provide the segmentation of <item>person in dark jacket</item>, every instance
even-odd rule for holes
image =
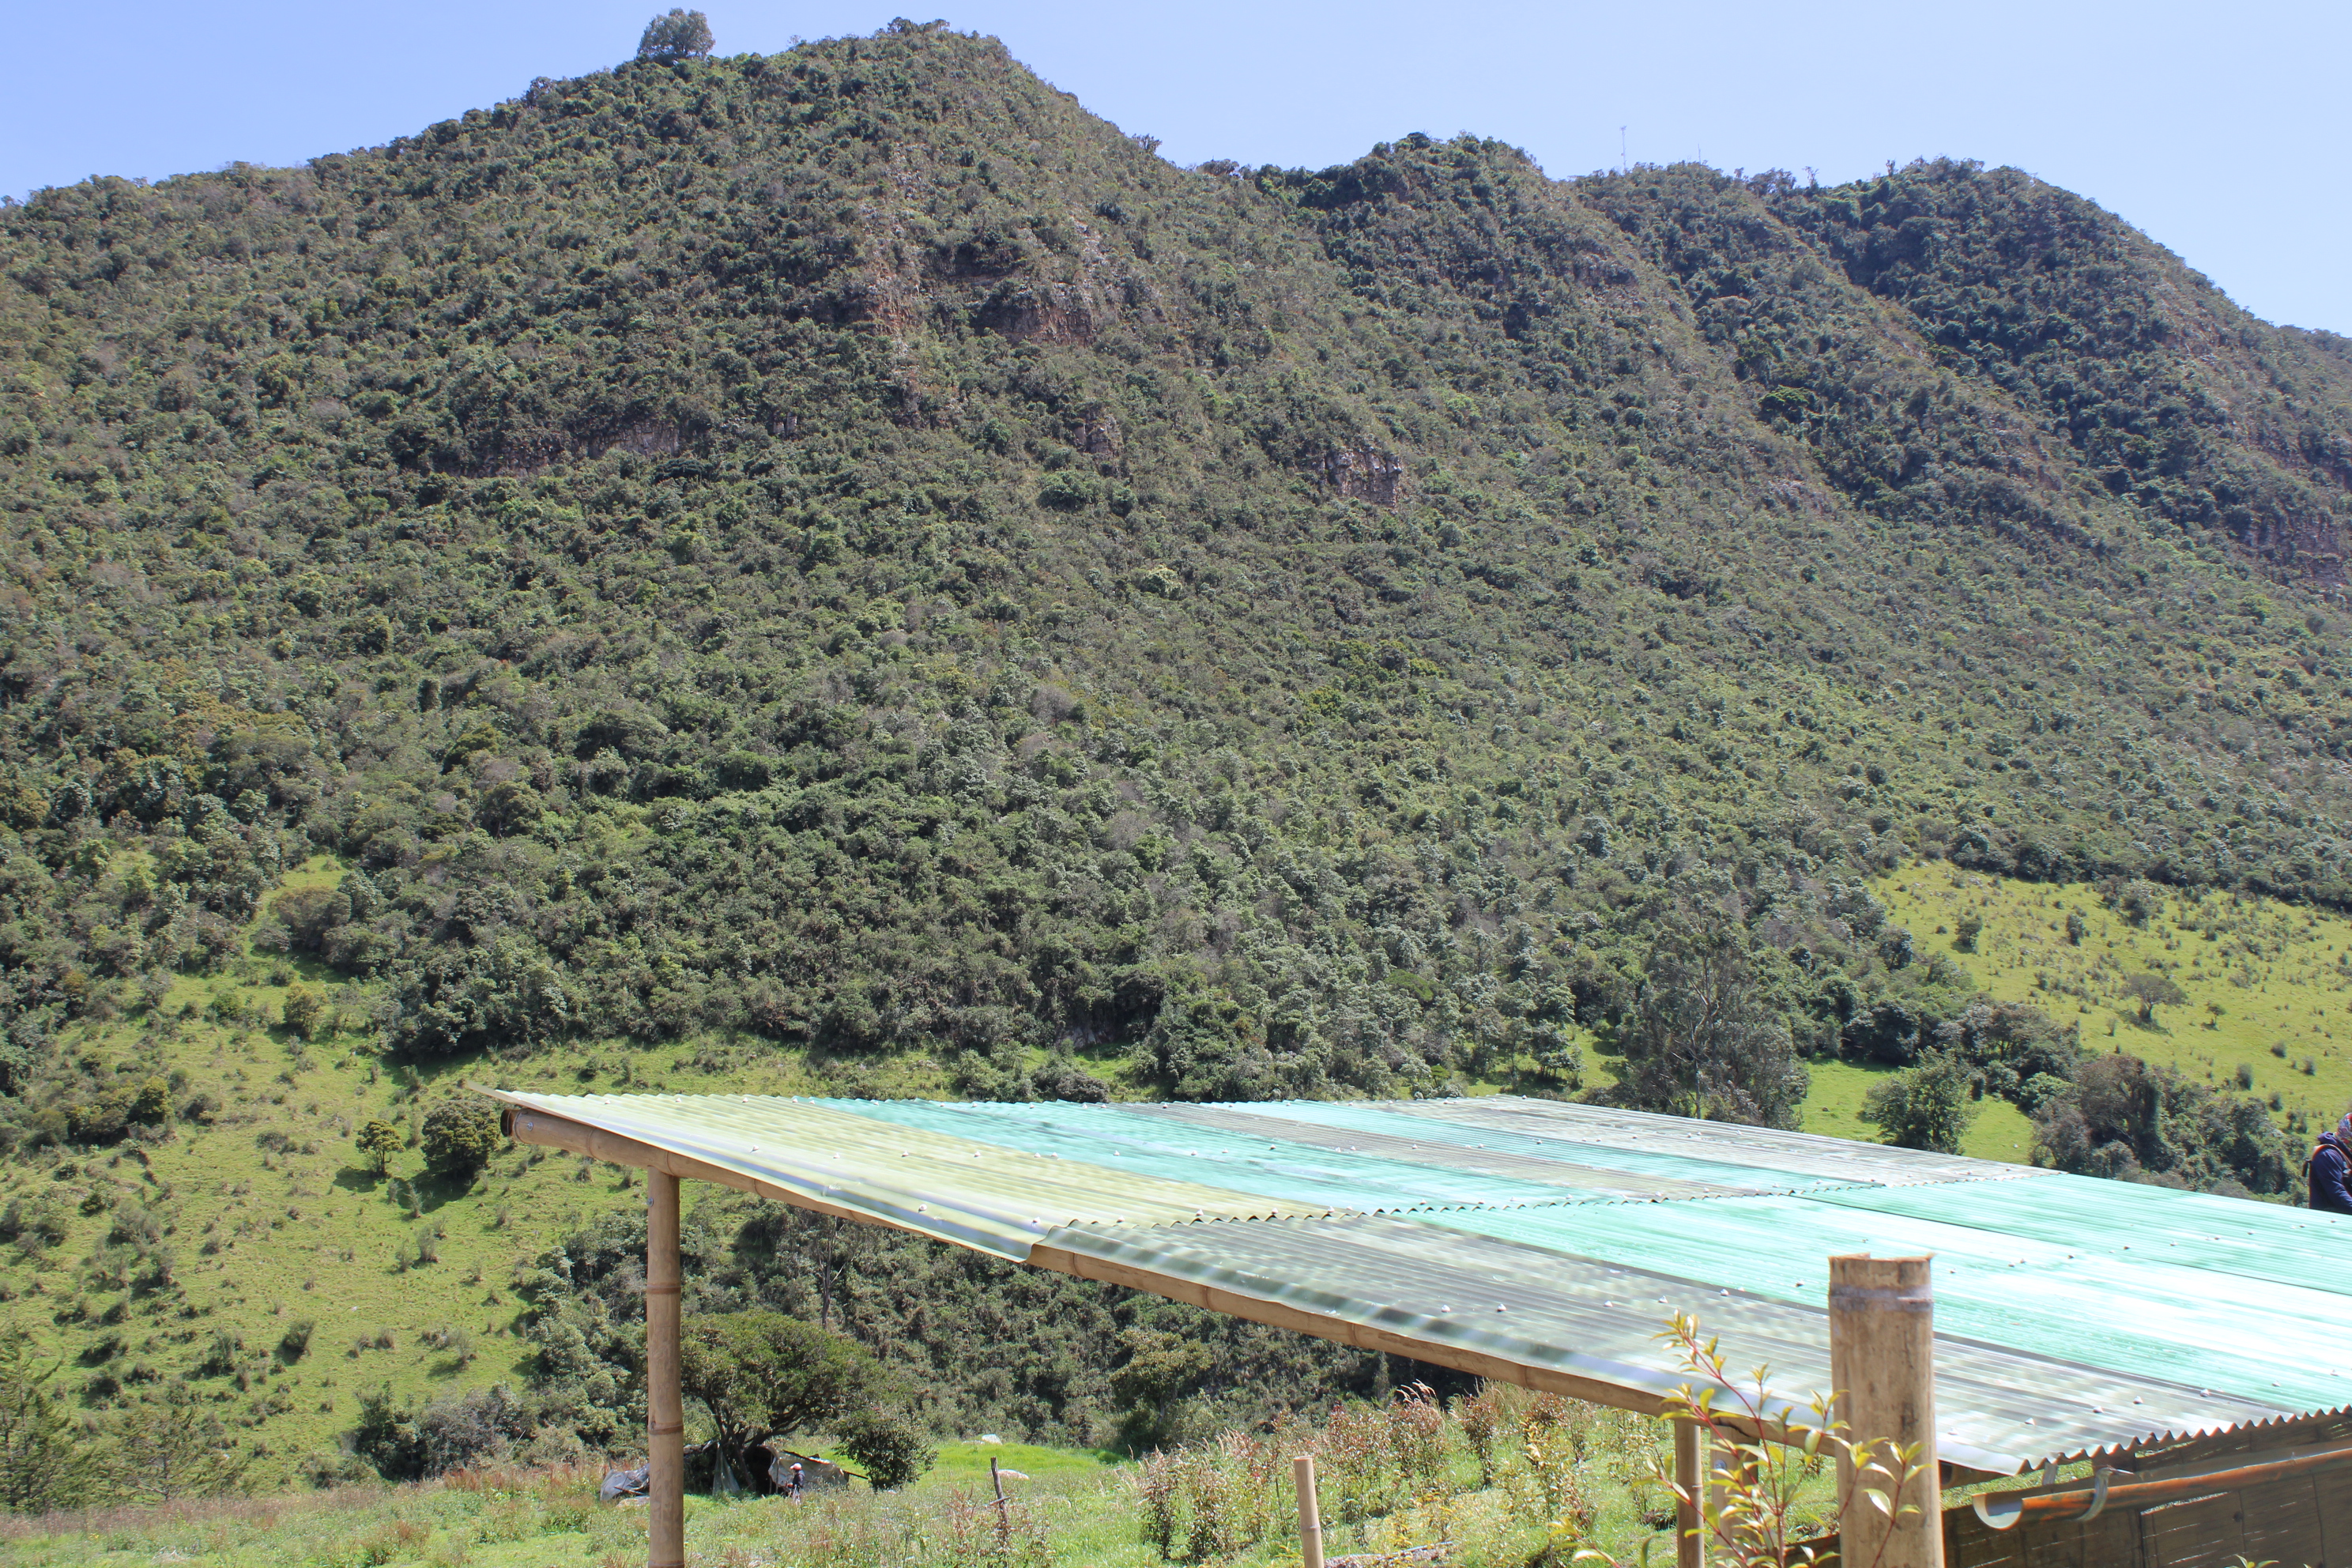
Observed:
[[[2320,1137],[2308,1163],[2309,1205],[2313,1210],[2352,1215],[2352,1111],[2347,1111],[2334,1131]]]

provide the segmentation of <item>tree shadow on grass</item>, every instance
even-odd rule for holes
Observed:
[[[459,1175],[426,1171],[410,1179],[409,1184],[422,1211],[428,1213],[470,1194],[477,1178],[476,1173]]]

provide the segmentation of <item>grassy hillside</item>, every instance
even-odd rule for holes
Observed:
[[[1877,1142],[1883,1131],[1866,1118],[1864,1102],[1870,1090],[1898,1068],[1832,1058],[1808,1063],[1811,1085],[1802,1105],[1802,1131],[1823,1135]],[[1990,1096],[1977,1103],[1973,1121],[1959,1145],[1960,1152],[1972,1157],[2017,1163],[2032,1163],[2034,1138],[2033,1123],[2011,1103]]]
[[[1884,889],[1892,915],[1933,943],[1948,946],[1964,917],[1983,922],[1965,962],[1987,992],[2079,1019],[2086,1043],[2165,1064],[2217,1085],[2236,1083],[2325,1130],[2352,1103],[2352,921],[2336,913],[2216,892],[2187,897],[2156,889],[2132,918],[2105,907],[2092,889],[2016,882],[1935,868],[1895,875]],[[2130,975],[2158,973],[2179,984],[2186,1000],[2158,1008],[2148,1020],[2120,987]],[[2067,915],[2079,916],[2086,929],[2078,942],[2067,937]]]
[[[154,1030],[77,1029],[68,1047],[129,1078],[165,1075],[182,1109],[167,1132],[98,1151],[70,1145],[13,1163],[0,1186],[14,1245],[0,1273],[11,1321],[68,1364],[60,1382],[99,1410],[184,1378],[241,1447],[259,1458],[254,1478],[264,1484],[292,1479],[305,1460],[334,1458],[362,1394],[385,1387],[403,1399],[501,1381],[520,1387],[534,1349],[518,1340],[514,1276],[589,1214],[628,1200],[614,1173],[516,1152],[499,1156],[480,1184],[456,1191],[425,1175],[414,1151],[393,1159],[384,1177],[352,1148],[353,1131],[373,1117],[413,1130],[421,1099],[407,1076],[386,1073],[368,1035],[335,1030],[306,1043],[259,1022],[278,1016],[299,965],[250,961],[206,982],[184,981],[161,1000]]]

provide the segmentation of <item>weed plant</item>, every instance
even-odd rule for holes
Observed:
[[[1421,1385],[1400,1390],[1386,1405],[1334,1409],[1323,1424],[1288,1423],[1261,1432],[1233,1432],[1149,1456],[1137,1466],[1133,1481],[1145,1539],[1171,1563],[1218,1563],[1258,1550],[1277,1551],[1296,1535],[1296,1500],[1290,1461],[1302,1454],[1315,1458],[1327,1541],[1332,1548],[1380,1552],[1450,1541],[1465,1563],[1526,1562],[1528,1550],[1568,1552],[1601,1539],[1640,1539],[1672,1525],[1672,1509],[1659,1507],[1666,1430],[1660,1421],[1490,1382],[1447,1408]]]

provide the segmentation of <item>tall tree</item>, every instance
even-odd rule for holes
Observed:
[[[117,1430],[125,1490],[161,1501],[215,1496],[241,1489],[250,1457],[240,1454],[215,1417],[201,1409],[184,1384],[170,1385],[163,1404],[133,1406]]]
[[[18,1330],[0,1335],[0,1509],[16,1512],[37,1512],[83,1502],[96,1491],[104,1472],[105,1455],[75,1423],[65,1403],[54,1396],[48,1384],[58,1364],[39,1365],[29,1340]]]
[[[1632,1011],[1619,1031],[1626,1064],[1614,1096],[1622,1104],[1658,1111],[1792,1129],[1801,1121],[1800,1104],[1810,1082],[1785,1023],[1765,1003],[1736,932],[1713,921],[1698,927],[1671,930],[1653,945]]]
[[[666,61],[709,56],[716,43],[704,13],[674,8],[665,15],[655,17],[644,31],[637,51],[637,58]]]
[[[718,1426],[722,1453],[736,1457],[764,1438],[805,1430],[830,1430],[877,1488],[904,1484],[929,1465],[929,1448],[898,1412],[904,1403],[899,1388],[867,1352],[852,1342],[779,1312],[751,1311],[688,1318],[681,1327],[681,1373],[683,1392],[705,1405]]]

